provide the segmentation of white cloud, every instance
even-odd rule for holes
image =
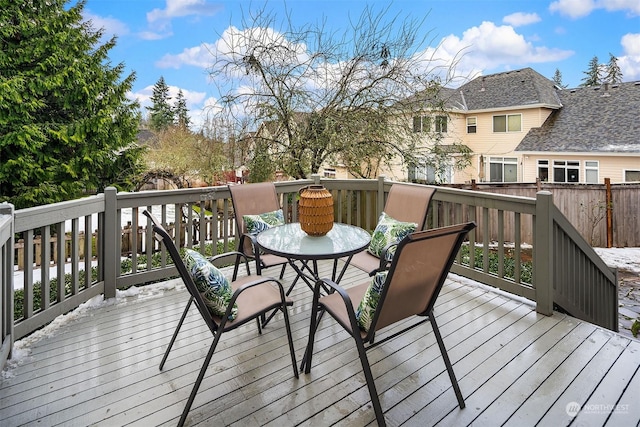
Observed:
[[[240,30],[230,25],[215,43],[203,43],[198,46],[186,48],[179,54],[165,54],[155,65],[160,68],[172,68],[179,69],[183,64],[203,68],[211,67],[218,58],[223,62],[233,62],[242,63],[238,59],[244,57],[248,51],[248,46],[263,46],[267,47],[272,46],[284,46],[286,51],[290,53],[288,60],[292,61],[305,62],[307,53],[305,44],[293,44],[287,40],[284,35],[269,28],[251,28]],[[270,55],[264,55],[262,60],[269,60]]]
[[[168,54],[164,55],[155,65],[160,68],[173,68],[178,69],[183,65],[188,65],[205,68],[211,65],[213,59],[212,56],[212,51],[216,48],[212,45],[207,43],[202,43],[201,45],[194,47],[186,48],[180,53],[176,55]]]
[[[178,17],[182,17],[192,15],[212,15],[222,9],[222,5],[208,3],[204,0],[166,0],[166,9],[160,9],[157,8],[147,13],[147,20],[151,23],[158,21],[167,20]]]
[[[536,23],[542,21],[538,14],[534,13],[528,13],[518,12],[506,16],[503,18],[503,22],[511,25],[514,27],[522,26],[531,24]]]
[[[598,5],[605,9],[609,11],[615,11],[624,10],[628,11],[631,15],[640,15],[640,1],[636,0],[599,0]]]
[[[621,44],[624,50],[625,54],[635,57],[636,59],[640,59],[640,33],[635,34],[629,33],[624,35],[621,40]]]
[[[622,72],[624,81],[629,81],[640,80],[640,33],[633,34],[629,33],[622,37],[621,42],[624,52],[624,54],[618,58],[618,64]]]
[[[595,1],[591,0],[558,0],[550,4],[549,9],[552,12],[559,12],[560,14],[568,16],[575,19],[589,15],[596,7]]]
[[[138,37],[139,37],[144,40],[159,40],[167,38],[173,35],[174,34],[170,31],[162,32],[146,31],[145,31],[138,33]]]
[[[560,61],[570,56],[575,52],[541,46],[535,46],[520,34],[516,33],[512,26],[497,26],[493,23],[485,21],[479,26],[470,28],[464,32],[462,38],[454,35],[450,35],[444,38],[438,47],[425,53],[444,63],[452,63],[458,56],[459,60],[456,67],[456,75],[472,77],[483,71],[498,68],[508,69],[530,63],[539,63]]]
[[[632,15],[640,15],[640,1],[636,0],[558,0],[550,3],[549,10],[552,12],[556,12],[574,19],[580,18],[588,15],[593,11],[597,9],[604,9],[608,11],[626,11]]]
[[[127,25],[120,20],[110,17],[104,17],[93,14],[89,10],[85,10],[83,14],[84,21],[91,21],[92,25],[95,30],[104,29],[104,37],[110,38],[113,36],[121,36],[129,34],[129,29]]]

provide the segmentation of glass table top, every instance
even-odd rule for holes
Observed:
[[[331,259],[354,254],[363,250],[369,245],[371,235],[362,228],[340,223],[334,223],[333,228],[324,236],[309,236],[301,229],[299,223],[290,223],[267,229],[258,234],[257,239],[258,245],[267,252],[289,258],[302,259]]]

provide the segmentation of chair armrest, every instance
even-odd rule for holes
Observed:
[[[250,282],[244,284],[237,289],[234,293],[230,302],[229,307],[231,307],[239,295],[244,291],[249,288],[257,286],[266,283],[270,282],[274,282],[280,290],[281,295],[283,302],[286,298],[285,295],[284,288],[280,281],[273,277],[267,276],[262,276],[257,279]]]
[[[384,247],[379,258],[380,262],[379,267],[375,269],[369,273],[369,276],[372,277],[377,273],[379,272],[388,270],[389,266],[390,266],[390,262],[386,260],[386,255],[388,251],[390,248],[398,245],[398,243],[390,243]]]
[[[245,239],[249,239],[251,241],[253,253],[251,255],[256,261],[260,262],[260,251],[259,246],[257,242],[257,237],[255,234],[247,233],[243,233],[241,236],[238,248],[238,250],[244,253],[244,247]]]
[[[314,290],[314,298],[313,302],[314,306],[318,305],[320,286],[327,287],[333,290],[339,294],[345,305],[347,311],[351,326],[351,331],[358,331],[359,329],[355,315],[355,312],[353,308],[353,304],[350,297],[344,288],[339,285],[333,281],[327,278],[323,278],[318,280],[315,285]]]
[[[219,259],[230,256],[239,256],[243,258],[245,263],[248,263],[248,257],[243,253],[239,251],[231,251],[223,253],[207,258],[211,262],[213,262]]]
[[[244,284],[235,290],[227,306],[227,308],[220,324],[220,327],[223,328],[226,324],[227,320],[231,314],[234,305],[237,299],[241,293],[250,288],[264,284],[269,282],[273,282],[277,284],[280,294],[282,303],[286,302],[286,297],[285,293],[284,288],[280,282],[276,279],[272,277],[266,276],[262,276],[250,282]]]

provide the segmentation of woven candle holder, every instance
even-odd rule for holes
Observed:
[[[332,194],[321,185],[311,185],[300,189],[299,193],[300,197],[299,204],[299,220],[302,230],[311,236],[322,236],[328,233],[333,227],[334,217],[333,201]]]

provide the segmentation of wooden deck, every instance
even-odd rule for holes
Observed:
[[[451,276],[437,301],[436,316],[467,406],[460,411],[429,325],[415,329],[368,352],[387,422],[390,426],[535,425],[547,426],[576,425],[636,426],[640,421],[640,342],[558,313],[550,317],[537,314],[529,304],[491,291],[456,276]],[[190,314],[162,373],[157,366],[188,298],[182,286],[151,297],[131,297],[116,304],[85,310],[51,334],[33,342],[23,363],[4,372],[0,387],[0,425],[77,426],[176,425],[212,337],[195,311]],[[293,379],[281,313],[259,336],[254,322],[224,336],[188,417],[187,425],[289,426],[294,425],[322,426],[335,424],[349,426],[376,425],[356,350],[348,336],[326,315],[318,332],[312,372]],[[295,305],[290,311],[297,356],[300,362],[307,341],[311,292],[300,283],[294,292]],[[343,280],[344,285],[368,279],[351,268]],[[322,266],[328,277],[329,263]]]

